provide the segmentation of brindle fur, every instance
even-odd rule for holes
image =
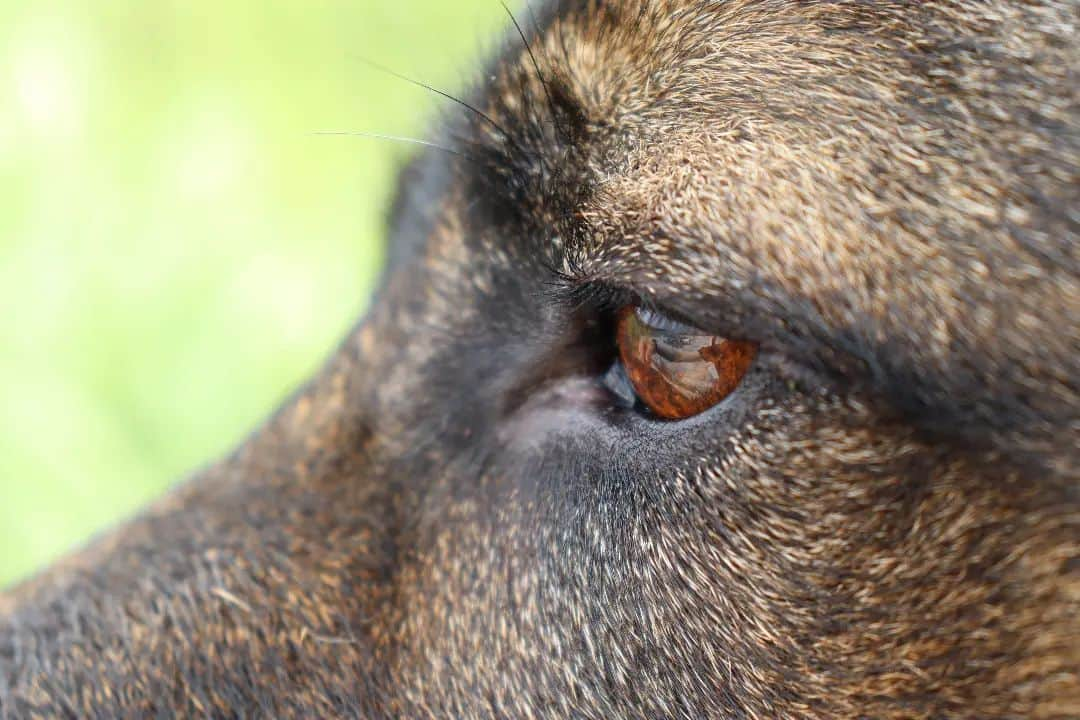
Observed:
[[[405,170],[392,224],[392,261],[371,311],[316,379],[238,450],[127,525],[0,599],[0,705],[6,717],[901,718],[1074,718],[1080,716],[1080,506],[1078,487],[1080,112],[1077,1],[569,0],[518,18],[531,54],[515,32],[471,99],[479,113],[448,120],[443,140],[462,154],[429,153]],[[705,414],[679,423],[655,422],[596,390],[612,341],[604,323],[614,305],[635,297],[711,331],[762,343],[757,364],[736,394]]]

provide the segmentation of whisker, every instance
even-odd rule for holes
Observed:
[[[322,130],[312,132],[313,135],[326,136],[348,136],[399,142],[433,149],[441,151],[470,160],[475,160],[468,154],[440,144],[419,139],[397,135],[359,131],[340,131]]]
[[[480,154],[473,153],[437,143],[415,138],[390,134],[359,131],[344,131],[325,130],[315,131],[309,134],[324,136],[349,136],[370,139],[392,141],[435,150],[460,158],[465,161],[470,163],[482,171],[478,178],[482,178],[488,183],[497,183],[501,173],[500,169],[508,162],[505,154],[500,151],[460,138],[460,142],[476,146]]]
[[[529,56],[545,94],[548,106],[552,116],[552,121],[556,129],[560,134],[564,134],[558,124],[558,114],[546,79],[542,71],[531,46],[526,37],[524,32],[513,13],[506,3],[500,0],[500,3],[512,22]]]
[[[506,130],[490,116],[469,103],[453,95],[420,81],[397,72],[372,60],[359,56],[352,56],[357,60],[376,70],[383,72],[408,83],[426,90],[446,99],[466,109],[490,125],[506,139],[512,140],[510,133]]]

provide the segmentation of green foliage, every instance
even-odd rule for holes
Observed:
[[[433,95],[365,65],[364,57],[442,88],[461,89],[469,78],[466,70],[505,16],[495,0],[327,0],[320,2],[69,0],[0,4],[0,309],[6,322],[0,345],[4,385],[0,405],[0,585],[17,579],[140,506],[184,475],[229,449],[316,367],[361,312],[381,260],[382,218],[396,169],[411,148],[358,137],[319,135],[323,129],[421,136],[441,102]]]

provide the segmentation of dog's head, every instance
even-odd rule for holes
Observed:
[[[436,145],[405,169],[391,221],[391,261],[371,311],[319,376],[235,454],[87,552],[15,592],[0,642],[0,679],[10,708],[102,713],[171,711],[215,716],[356,714],[373,717],[1066,717],[1080,714],[1080,538],[1077,481],[1078,366],[1076,208],[1080,207],[1076,5],[1069,2],[565,1],[534,14],[526,11],[479,89],[451,112]]]

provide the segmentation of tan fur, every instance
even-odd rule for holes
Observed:
[[[18,717],[143,715],[590,718],[1070,718],[1080,716],[1080,499],[1077,482],[1080,273],[1075,250],[1080,183],[1079,6],[1074,2],[579,1],[518,16],[530,49],[512,40],[473,100],[481,115],[449,124],[465,162],[428,160],[431,193],[406,189],[394,243],[402,249],[369,315],[318,377],[236,453],[107,539],[0,601],[0,708]],[[564,369],[593,313],[553,299],[551,287],[616,287],[717,333],[761,342],[758,364],[731,401],[691,420],[663,424],[577,400],[592,381]]]

